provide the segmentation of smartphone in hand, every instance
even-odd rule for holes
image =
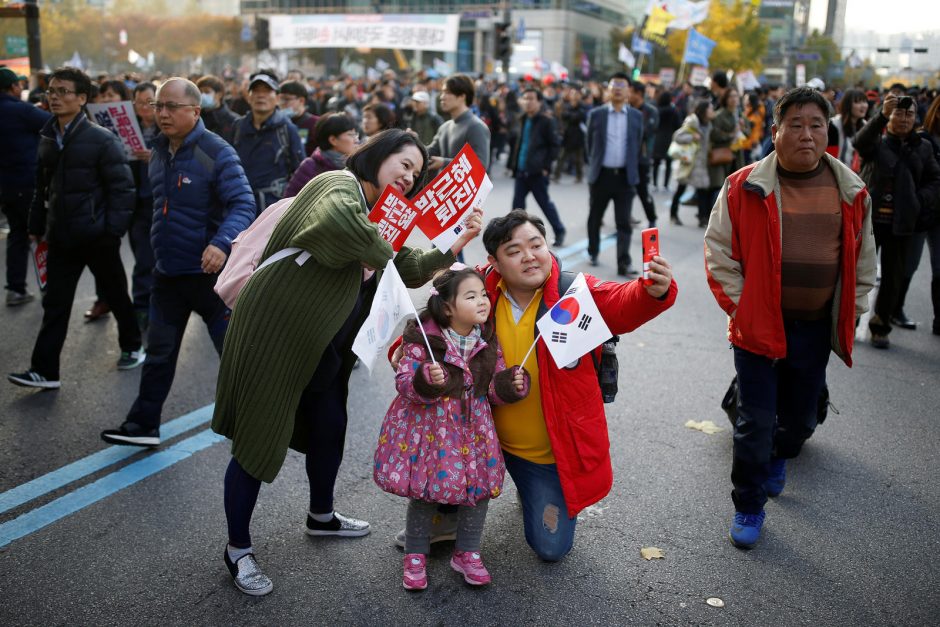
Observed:
[[[650,267],[650,263],[654,256],[659,256],[659,241],[658,228],[650,228],[642,231],[643,274],[642,275],[642,281],[643,285],[652,285],[654,281],[649,277]]]

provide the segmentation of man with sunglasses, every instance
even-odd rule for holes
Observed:
[[[200,116],[200,91],[194,83],[182,78],[171,78],[160,87],[152,104],[161,133],[154,141],[149,171],[154,203],[151,239],[155,260],[154,281],[150,301],[147,357],[140,380],[139,393],[122,426],[101,432],[102,439],[109,443],[142,446],[156,446],[160,444],[159,430],[162,408],[171,388],[182,340],[189,317],[193,311],[202,317],[216,350],[220,355],[230,313],[214,290],[215,282],[230,253],[232,240],[254,220],[256,209],[253,194],[235,150],[219,136],[207,130]]]
[[[116,367],[124,371],[142,364],[141,336],[128,292],[127,280],[120,254],[120,242],[129,225],[135,192],[132,174],[123,148],[116,135],[90,122],[83,112],[91,90],[91,79],[81,70],[64,66],[52,73],[47,94],[52,116],[40,132],[36,186],[28,218],[28,234],[33,241],[46,240],[48,244],[46,293],[43,298],[43,318],[28,371],[8,375],[8,380],[17,385],[42,389],[60,388],[60,355],[67,335],[69,319],[78,282],[86,266],[95,274],[100,294],[110,304],[118,325],[121,355]]]

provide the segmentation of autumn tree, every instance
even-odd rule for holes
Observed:
[[[712,0],[707,18],[694,27],[697,31],[716,42],[716,46],[712,52],[709,62],[710,67],[736,70],[737,71],[750,69],[757,73],[762,69],[761,60],[767,51],[769,38],[769,27],[761,23],[757,14],[757,10],[750,1],[736,0],[730,4],[717,0]],[[676,64],[681,62],[684,52],[688,30],[673,30],[667,35],[668,52]]]
[[[819,59],[798,60],[806,65],[806,77],[821,77],[827,85],[836,78],[834,69],[842,63],[841,51],[831,38],[821,34],[818,30],[814,30],[806,39],[804,45],[797,52],[804,55],[818,55]],[[839,76],[840,83],[844,77]]]

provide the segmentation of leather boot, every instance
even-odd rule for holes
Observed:
[[[898,293],[898,297],[894,312],[891,318],[891,323],[894,325],[904,329],[915,330],[918,324],[908,317],[904,311],[904,305],[911,282],[911,278],[903,278],[900,283]]]

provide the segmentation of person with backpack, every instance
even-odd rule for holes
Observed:
[[[122,426],[101,432],[101,438],[108,443],[142,446],[160,445],[159,431],[162,408],[171,388],[183,336],[191,313],[197,312],[205,322],[216,350],[220,355],[230,311],[213,290],[219,272],[225,264],[234,238],[250,225],[257,212],[252,192],[235,150],[219,136],[207,130],[200,116],[200,92],[195,84],[183,78],[171,78],[160,87],[152,104],[162,134],[155,139],[149,167],[149,177],[153,195],[153,223],[151,239],[155,260],[154,279],[150,303],[147,355],[143,367],[138,394]]]
[[[251,110],[235,122],[229,142],[236,150],[254,194],[259,213],[282,197],[291,177],[305,157],[303,142],[288,113],[277,109],[280,86],[275,75],[266,70],[252,76],[249,83],[248,98]]]
[[[586,355],[566,367],[559,367],[550,354],[544,338],[538,340],[532,357],[525,358],[536,337],[536,321],[558,302],[572,280],[549,251],[544,222],[520,209],[489,221],[482,238],[489,263],[480,269],[491,305],[489,314],[508,367],[524,366],[530,377],[530,390],[525,400],[493,408],[495,427],[507,469],[520,495],[526,541],[540,559],[552,562],[560,560],[572,549],[578,512],[607,496],[613,481],[608,432],[597,368],[591,356]],[[644,286],[640,280],[617,283],[585,275],[590,292],[607,326],[615,335],[631,332],[673,306],[678,290],[669,262],[657,255],[651,264],[652,285]],[[431,543],[455,538],[457,513],[446,513],[432,526]],[[392,365],[397,369],[401,355],[400,349],[393,354]],[[406,538],[402,530],[395,539],[403,547]]]
[[[422,286],[438,271],[454,264],[456,254],[479,233],[482,211],[475,210],[465,229],[448,253],[402,247],[396,255],[367,215],[388,184],[407,197],[415,196],[426,180],[429,157],[416,135],[394,128],[375,135],[347,159],[345,171],[325,172],[308,183],[290,203],[272,231],[259,267],[238,292],[220,368],[212,430],[232,440],[231,457],[224,479],[224,502],[229,540],[223,558],[238,590],[253,596],[268,594],[274,585],[261,570],[253,554],[249,525],[262,482],[271,483],[279,473],[289,447],[305,454],[310,493],[305,530],[311,536],[362,537],[370,532],[370,524],[335,512],[333,487],[343,456],[347,416],[346,406],[348,383],[356,358],[351,349],[356,333],[368,315],[384,268],[392,257],[404,283],[411,288]],[[267,260],[292,247],[298,254],[263,267]]]

